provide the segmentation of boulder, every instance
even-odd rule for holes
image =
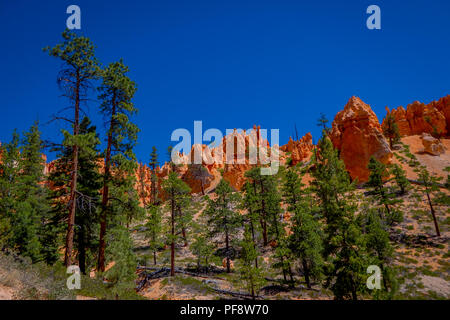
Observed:
[[[422,145],[423,143],[424,148],[423,152],[427,153],[434,156],[438,156],[445,153],[445,149],[442,143],[437,139],[426,133],[423,133],[421,137]]]

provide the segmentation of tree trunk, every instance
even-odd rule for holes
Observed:
[[[304,274],[306,284],[308,289],[311,289],[311,286],[309,274],[309,269],[307,263],[305,259],[302,259],[303,272]]]
[[[226,253],[226,263],[227,273],[230,273],[231,271],[230,265],[229,250],[229,236],[227,228],[225,231]]]
[[[428,201],[430,208],[434,223],[434,224],[436,231],[438,237],[440,237],[440,232],[437,220],[435,213],[435,211],[432,204],[430,196],[428,192],[426,192]]]
[[[79,149],[77,145],[73,145],[73,158],[71,180],[71,187],[69,204],[68,225],[66,239],[66,248],[65,252],[64,263],[66,267],[70,266],[72,263],[73,239],[74,237],[74,228],[76,208],[76,204],[77,196],[76,192],[77,188],[78,166]],[[75,111],[74,128],[73,135],[74,137],[78,136],[79,132],[79,123],[80,101],[80,90],[81,82],[80,78],[79,71],[77,71],[77,78],[75,86]]]
[[[156,251],[153,251],[153,256],[154,264],[155,266],[157,262],[156,257]]]
[[[82,274],[86,274],[86,250],[85,233],[83,224],[81,224],[79,235],[79,264],[80,270]]]
[[[254,225],[252,220],[250,217],[250,222],[252,237],[253,245],[256,251],[255,233],[254,230]],[[258,260],[256,256],[255,261],[255,267],[258,268]],[[252,214],[250,208],[250,215]]]
[[[107,148],[105,158],[105,169],[103,182],[102,203],[102,208],[100,218],[100,225],[99,248],[98,265],[97,269],[102,272],[106,271],[105,270],[105,253],[106,245],[105,238],[106,234],[107,214],[109,195],[109,188],[108,183],[110,179],[110,175],[112,143],[112,135],[114,128],[115,124],[113,118],[116,112],[115,102],[114,104],[115,96],[113,98],[113,107],[111,117],[110,128],[108,134]]]
[[[171,233],[172,237],[171,242],[171,268],[170,275],[173,276],[175,275],[175,203],[173,191],[172,190],[171,199]]]

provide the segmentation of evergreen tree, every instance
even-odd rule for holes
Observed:
[[[94,47],[89,38],[79,36],[74,32],[66,30],[62,34],[64,41],[52,48],[47,47],[43,49],[51,55],[63,61],[63,67],[58,76],[58,83],[64,95],[71,103],[70,107],[74,112],[73,117],[68,119],[64,117],[59,116],[55,118],[65,120],[72,124],[73,128],[73,133],[65,132],[66,140],[72,148],[70,192],[67,225],[67,231],[65,249],[65,265],[68,266],[72,264],[72,257],[77,191],[77,185],[80,147],[81,149],[86,143],[86,137],[80,134],[80,114],[82,110],[82,104],[87,102],[88,92],[91,87],[91,81],[98,77],[98,62],[94,54]]]
[[[331,288],[336,298],[341,299],[351,298],[355,300],[364,289],[366,257],[364,242],[360,227],[356,223],[355,214],[357,206],[352,192],[354,188],[345,169],[344,163],[340,159],[329,138],[324,134],[318,144],[320,152],[316,153],[313,157],[314,168],[312,186],[317,197],[320,211],[326,223],[325,228],[324,252],[325,262],[324,269],[327,277],[326,286]]]
[[[286,204],[288,205],[287,210],[294,214],[292,221],[292,232],[288,239],[288,245],[293,255],[298,258],[300,263],[302,272],[304,276],[307,287],[311,289],[311,279],[321,279],[323,260],[321,255],[323,248],[321,230],[321,226],[314,216],[317,210],[309,189],[305,190],[301,189],[305,186],[301,183],[301,177],[293,170],[288,170],[285,176],[285,180],[283,186],[283,197]]]
[[[391,149],[393,149],[394,145],[400,142],[400,135],[398,126],[392,113],[388,113],[383,123],[383,135],[389,139],[389,144]]]
[[[327,132],[329,131],[329,127],[328,129],[327,124],[330,121],[326,118],[325,114],[321,113],[320,116],[320,117],[317,121],[317,125],[318,127],[322,127],[323,131]]]
[[[194,224],[194,239],[190,246],[192,252],[197,258],[197,269],[200,270],[202,266],[206,268],[206,271],[209,266],[209,260],[212,255],[214,247],[209,238],[207,233],[203,231],[205,228],[199,224]]]
[[[371,157],[369,161],[368,168],[370,172],[369,179],[367,185],[373,188],[372,194],[374,195],[380,205],[384,206],[386,213],[386,220],[390,226],[391,225],[396,222],[401,222],[403,218],[402,212],[394,207],[393,206],[403,201],[396,199],[396,195],[390,192],[388,188],[384,184],[384,180],[388,177],[389,173],[386,166],[382,163],[373,157]]]
[[[101,71],[102,84],[99,88],[99,100],[102,101],[100,109],[103,116],[107,119],[109,126],[107,134],[107,146],[104,154],[105,158],[102,198],[100,221],[100,232],[98,262],[98,268],[101,272],[105,270],[105,258],[107,219],[112,210],[110,200],[113,199],[120,200],[115,202],[128,210],[129,217],[132,212],[136,212],[137,206],[136,207],[137,196],[133,190],[135,185],[135,181],[134,173],[136,169],[135,156],[133,152],[133,148],[136,143],[138,130],[137,126],[130,122],[129,117],[138,112],[131,101],[136,91],[136,84],[126,75],[130,69],[120,61],[109,64],[105,69]]]
[[[400,165],[396,164],[394,164],[391,169],[391,174],[393,174],[395,179],[396,183],[400,190],[400,194],[405,194],[410,185],[410,183],[406,177],[405,171],[402,169]]]
[[[147,229],[147,234],[149,241],[149,249],[153,254],[153,261],[156,266],[157,261],[156,254],[158,249],[162,247],[163,242],[161,238],[162,226],[162,219],[160,209],[157,205],[151,204],[148,208],[148,220],[146,225]]]
[[[43,259],[43,250],[47,244],[42,243],[44,232],[44,228],[47,221],[50,210],[48,200],[48,190],[44,182],[44,173],[45,163],[42,154],[43,144],[38,127],[37,121],[25,134],[19,162],[19,174],[17,178],[17,200],[14,213],[12,217],[12,227],[13,239],[15,246],[20,254],[31,258],[33,262],[39,261]]]
[[[380,218],[378,213],[374,209],[370,209],[364,214],[365,220],[365,226],[363,226],[365,230],[366,244],[367,250],[370,255],[371,265],[379,266],[382,272],[383,288],[381,295],[376,289],[374,293],[376,298],[385,298],[392,299],[398,288],[398,284],[394,272],[391,266],[393,258],[393,248],[390,243],[389,237],[388,228]]]
[[[91,123],[90,118],[84,117],[80,123],[79,132],[84,138],[83,146],[78,149],[78,159],[77,194],[75,206],[74,241],[73,246],[77,251],[80,270],[84,275],[86,272],[86,268],[93,265],[93,256],[96,251],[98,243],[98,239],[96,231],[98,222],[99,192],[101,185],[101,177],[98,166],[99,154],[98,146],[100,143],[96,129]],[[63,225],[66,220],[66,212],[70,195],[71,167],[72,169],[73,150],[71,136],[66,134],[61,145],[52,148],[52,151],[57,152],[57,158],[53,163],[48,176],[48,181],[52,188],[50,195],[51,201],[51,215],[47,227],[50,231],[48,236],[45,241],[48,247],[59,246],[60,235],[63,231]],[[49,255],[48,261],[55,261],[58,257]]]
[[[179,217],[178,211],[180,207],[179,205],[185,200],[190,191],[190,189],[188,185],[180,179],[178,177],[176,173],[172,171],[169,174],[167,179],[163,183],[163,189],[168,199],[171,214],[169,220],[170,230],[170,234],[168,238],[171,248],[171,276],[174,276],[175,272],[175,245],[179,237],[179,233],[177,232],[180,222],[177,218]]]
[[[439,191],[438,181],[443,178],[431,175],[425,166],[420,166],[416,171],[418,174],[418,180],[421,186],[422,192],[426,195],[428,204],[430,208],[430,212],[432,216],[437,236],[440,237],[440,231],[436,215],[435,209],[433,205],[432,196],[435,193]]]
[[[152,171],[151,174],[151,189],[152,203],[154,204],[159,202],[157,199],[158,195],[157,194],[158,187],[157,184],[158,180],[156,174],[156,169],[158,165],[158,159],[157,150],[155,146],[152,147],[152,152],[150,156],[150,162],[149,164]]]
[[[11,221],[13,218],[17,201],[17,180],[19,173],[19,168],[18,164],[20,159],[19,148],[19,135],[15,130],[11,141],[6,144],[0,145],[0,224],[0,249],[3,251],[9,248],[13,247],[12,238],[13,234]]]
[[[260,233],[260,228],[258,222],[259,216],[258,211],[258,207],[259,201],[255,193],[255,189],[252,183],[246,181],[242,189],[244,193],[243,202],[243,208],[247,209],[247,214],[243,217],[244,223],[248,224],[255,250],[257,249],[257,234]],[[258,268],[258,259],[255,259],[255,267]]]
[[[114,265],[107,271],[106,276],[113,286],[112,291],[116,293],[116,297],[120,293],[126,291],[133,292],[135,287],[136,273],[137,261],[135,253],[133,251],[134,246],[128,229],[119,224],[112,227],[108,235],[107,236],[109,245],[107,249],[107,256],[109,260],[114,261]]]
[[[237,229],[240,224],[240,217],[236,210],[239,204],[240,199],[238,194],[233,191],[229,183],[222,178],[215,190],[217,197],[214,201],[211,197],[208,200],[208,205],[204,213],[208,216],[208,224],[210,227],[210,233],[212,238],[218,235],[223,236],[223,241],[225,244],[226,263],[227,273],[231,273],[230,264],[230,242],[236,233]]]
[[[265,277],[263,271],[261,267],[256,267],[253,263],[255,259],[258,259],[258,253],[255,248],[254,243],[252,239],[251,232],[247,226],[244,233],[244,239],[240,243],[241,247],[240,256],[241,258],[239,263],[237,269],[239,275],[239,279],[243,284],[247,291],[248,291],[254,300],[258,294],[260,290],[265,284]]]

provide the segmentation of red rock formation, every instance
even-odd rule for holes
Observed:
[[[298,141],[294,141],[291,136],[288,143],[279,149],[284,152],[290,152],[292,161],[291,164],[294,165],[310,157],[312,153],[313,148],[312,137],[311,133],[308,133]]]
[[[435,108],[445,117],[446,121],[446,128],[447,134],[450,134],[450,95],[446,95],[448,96],[443,97],[437,101],[433,101],[428,105]]]
[[[433,127],[442,135],[446,135],[449,131],[450,117],[450,96],[442,98],[438,101],[434,101],[427,105],[416,101],[408,105],[406,110],[401,106],[396,109],[391,110],[387,109],[387,114],[392,113],[399,128],[400,135],[402,136],[419,135],[423,133],[433,133]]]
[[[357,97],[352,97],[345,106],[344,110],[339,112],[336,116],[333,122],[330,138],[334,145],[340,152],[340,156],[344,163],[352,178],[361,181],[367,181],[369,174],[367,167],[370,157],[373,156],[384,163],[390,163],[392,154],[388,143],[384,137],[377,117],[370,107]]]

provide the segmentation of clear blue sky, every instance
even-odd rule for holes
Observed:
[[[57,89],[56,78],[61,63],[41,51],[42,47],[60,42],[67,18],[66,9],[69,4],[79,4],[82,14],[82,33],[91,38],[97,47],[97,56],[105,64],[122,58],[131,67],[130,77],[138,83],[138,90],[134,101],[140,112],[134,120],[141,129],[136,153],[139,160],[146,161],[154,144],[165,157],[171,133],[176,128],[193,129],[193,120],[203,120],[203,128],[250,128],[254,123],[266,128],[279,128],[281,144],[286,143],[296,123],[300,135],[311,131],[316,138],[320,134],[315,121],[323,111],[331,121],[352,95],[357,95],[370,104],[380,119],[385,115],[384,106],[397,107],[417,100],[428,102],[450,93],[450,1],[419,0],[323,1],[278,0],[176,1],[171,0],[125,1],[46,1],[0,0],[1,71],[0,84],[0,141],[9,140],[14,127],[23,132],[37,119],[44,125],[53,113],[67,105]],[[366,25],[366,8],[373,3],[381,7],[382,30],[367,30]],[[42,126],[44,137],[59,142],[61,138],[57,124]],[[104,133],[98,110],[98,102],[90,102],[89,115]]]

